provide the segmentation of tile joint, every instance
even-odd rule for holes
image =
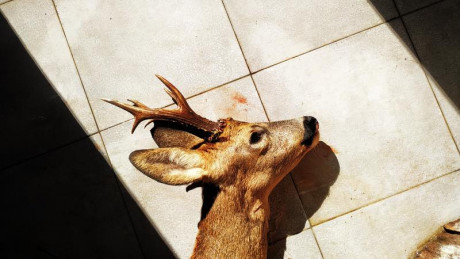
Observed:
[[[128,207],[126,200],[122,192],[122,187],[117,175],[114,170],[111,162],[110,155],[108,154],[104,139],[100,133],[100,128],[96,119],[95,113],[90,101],[89,100],[87,92],[84,84],[79,70],[73,53],[65,31],[56,5],[55,0],[51,0],[52,3],[63,34],[65,39],[75,67],[78,76],[87,101],[92,114],[93,119],[97,129],[97,135],[98,133],[102,142],[103,149],[104,149],[107,155],[107,161],[109,165],[113,171],[113,176],[115,181],[124,207],[128,216],[130,223],[135,235],[136,240],[143,258],[146,258],[144,251],[138,232],[135,227],[131,212]]]
[[[379,199],[351,210],[341,214],[332,217],[317,224],[311,225],[312,229],[323,224],[333,220],[349,214],[353,212],[373,205],[401,194],[417,188],[440,179],[456,173],[460,172],[460,168],[454,170],[449,172],[433,178],[424,182],[417,184],[408,188],[395,193]]]
[[[269,122],[270,120],[267,111],[263,102],[261,98],[260,93],[254,80],[253,75],[253,74],[250,68],[245,54],[244,53],[242,46],[234,28],[233,24],[230,17],[226,6],[224,2],[224,0],[221,0],[224,10],[226,14],[231,27],[234,35],[239,47],[245,61],[245,63],[250,74],[249,74],[252,81],[258,97],[264,111],[266,117]]]
[[[420,57],[418,52],[407,27],[404,17],[406,16],[433,6],[445,1],[446,0],[441,0],[422,7],[417,9],[412,12],[409,12],[403,15],[402,16],[396,4],[396,0],[392,0],[395,6],[399,16],[405,32],[408,38],[412,48],[418,65],[421,67],[424,74],[426,80],[435,100],[439,110],[440,111],[446,126],[449,134],[454,144],[458,154],[460,155],[460,148],[453,134],[444,112],[441,106],[438,98],[434,90],[434,86],[431,83],[428,75],[429,73],[423,64]]]
[[[15,0],[9,0],[7,1],[6,1],[0,4],[0,8],[3,4],[4,5],[13,1]]]

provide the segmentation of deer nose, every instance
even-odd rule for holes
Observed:
[[[312,143],[314,136],[317,132],[319,128],[319,124],[316,118],[315,118],[311,116],[304,116],[303,119],[303,123],[305,131],[304,132],[304,138],[302,143],[308,146]]]
[[[305,129],[309,129],[313,134],[318,130],[319,126],[317,119],[311,116],[304,116],[304,122],[303,120],[304,127]]]

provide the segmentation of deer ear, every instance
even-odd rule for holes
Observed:
[[[163,148],[144,150],[138,150],[131,153],[129,157],[132,164],[140,171],[154,180],[171,185],[178,185],[189,184],[203,179],[207,173],[203,168],[204,168],[205,161],[200,151],[174,147],[175,148]]]
[[[173,147],[181,147],[190,149],[204,142],[204,136],[200,136],[200,132],[196,130],[194,132],[193,128],[187,128],[181,124],[165,121],[156,121],[151,131],[152,136],[155,141],[160,148]]]

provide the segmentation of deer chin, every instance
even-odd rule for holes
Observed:
[[[163,77],[157,75],[158,79],[167,87],[166,92],[173,100],[177,107],[173,109],[151,108],[135,100],[130,100],[131,104],[110,100],[104,100],[134,115],[132,133],[143,120],[155,123],[151,133],[159,148],[133,151],[129,157],[132,164],[142,173],[159,182],[171,185],[188,185],[187,191],[197,187],[202,187],[203,203],[194,252],[191,258],[267,258],[267,238],[269,207],[269,194],[284,177],[297,166],[304,156],[318,145],[320,137],[318,120],[310,115],[288,120],[273,122],[250,123],[234,120],[230,118],[213,121],[200,116],[194,112],[178,89]]]

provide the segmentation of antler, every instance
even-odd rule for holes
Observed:
[[[211,121],[195,113],[190,107],[184,97],[176,87],[160,75],[155,75],[169,90],[165,89],[169,96],[171,96],[173,100],[178,107],[179,108],[174,110],[158,109],[152,109],[141,103],[135,100],[127,100],[133,103],[133,105],[123,103],[113,100],[101,99],[107,102],[119,107],[131,113],[135,118],[132,130],[132,134],[134,132],[139,123],[147,119],[151,119],[146,125],[157,120],[168,121],[172,121],[195,127],[196,128],[202,130],[211,134],[210,139],[213,139],[220,134],[225,126],[225,123],[222,119],[217,122]]]

